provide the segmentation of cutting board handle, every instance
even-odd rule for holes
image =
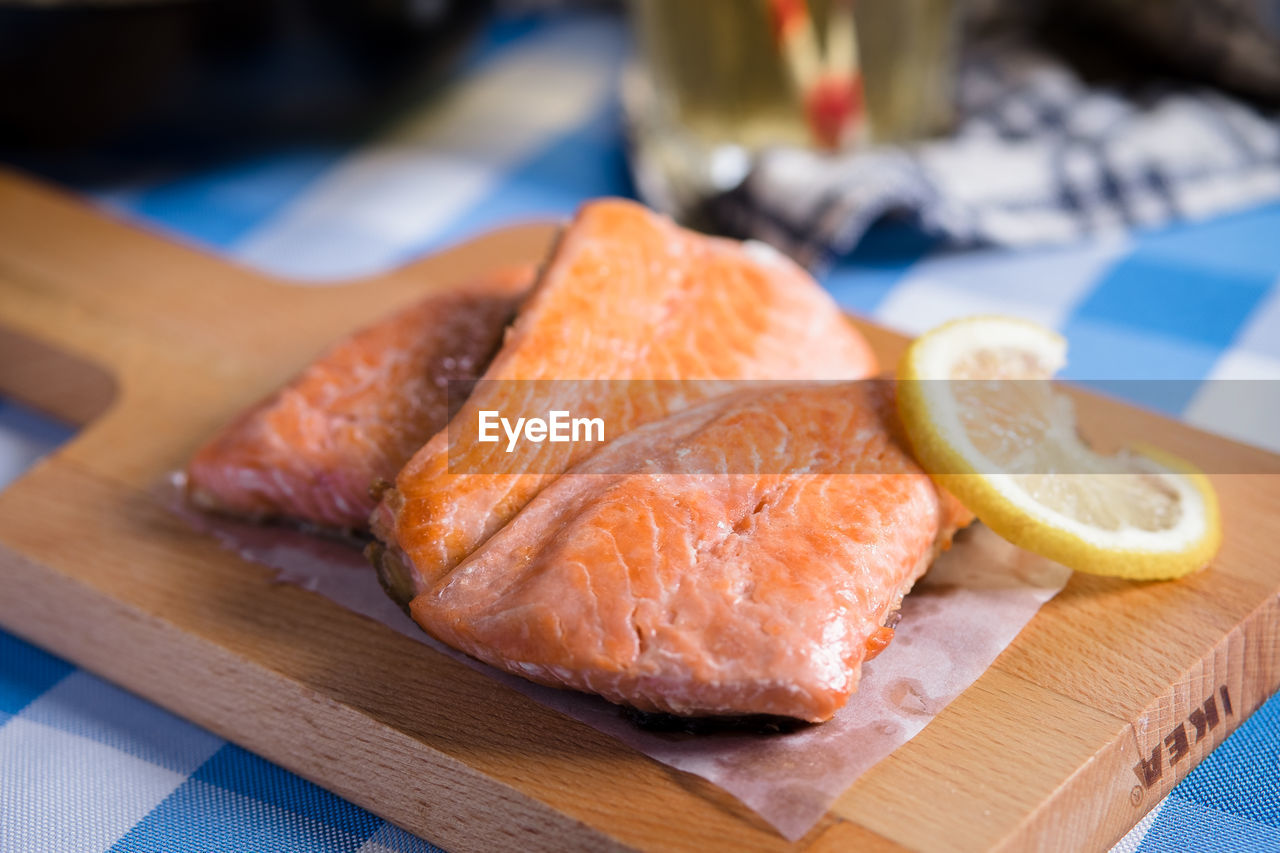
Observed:
[[[159,317],[214,323],[225,312],[208,310],[218,303],[244,296],[253,274],[212,280],[213,260],[194,250],[161,241],[135,227],[109,219],[81,200],[12,172],[0,171],[0,327],[98,363],[116,374],[126,373],[138,350],[152,350]]]
[[[112,218],[81,199],[0,168],[0,393],[9,393],[80,424],[98,412],[115,393],[118,407],[136,396],[153,397],[184,392],[183,382],[242,383],[248,398],[285,379],[317,354],[317,342],[331,341],[432,290],[449,287],[492,266],[495,258],[538,258],[546,251],[554,227],[544,224],[513,227],[387,273],[336,285],[306,286],[271,277]]]

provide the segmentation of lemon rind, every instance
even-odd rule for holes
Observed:
[[[945,383],[933,378],[951,376],[951,365],[977,341],[1000,340],[1000,344],[1032,351],[1052,371],[1065,364],[1066,339],[1029,321],[997,317],[981,317],[951,321],[913,343],[903,360],[898,401],[907,435],[918,460],[940,486],[951,492],[997,534],[1017,545],[1082,572],[1142,580],[1168,579],[1184,576],[1208,564],[1222,542],[1217,498],[1207,477],[1182,461],[1163,453],[1143,452],[1156,473],[1178,492],[1184,512],[1178,525],[1163,532],[1127,528],[1117,531],[1101,531],[1039,503],[1018,486],[1014,475],[979,472],[998,467],[976,449],[961,423],[955,402]]]

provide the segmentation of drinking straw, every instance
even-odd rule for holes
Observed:
[[[830,18],[825,52],[819,45],[816,28],[806,0],[766,0],[775,41],[792,86],[802,104],[811,137],[818,146],[835,149],[862,125],[864,111],[854,12],[851,0],[835,0]]]
[[[773,26],[774,41],[782,56],[784,66],[796,91],[802,93],[808,91],[817,81],[823,70],[823,60],[814,23],[809,11],[807,0],[765,0]]]

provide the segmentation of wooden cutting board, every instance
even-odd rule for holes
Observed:
[[[451,850],[778,849],[792,847],[734,799],[699,779],[671,770],[409,639],[300,588],[271,583],[272,572],[233,556],[164,511],[155,487],[225,420],[290,376],[334,339],[433,288],[450,286],[499,262],[541,258],[553,233],[550,226],[517,227],[490,234],[387,275],[328,287],[296,287],[113,221],[81,203],[9,174],[0,174],[0,390],[85,426],[75,439],[0,495],[0,625],[111,680]],[[1144,585],[1076,575],[984,675],[919,735],[852,786],[795,849],[939,850],[1105,848],[1125,832],[1280,684],[1280,570],[1272,540],[1280,528],[1280,459],[1099,398],[1088,398],[1081,418],[1107,439],[1136,435],[1199,459],[1210,453],[1223,471],[1262,472],[1215,477],[1226,526],[1225,547],[1211,571],[1177,582]],[[904,342],[885,330],[865,327],[886,363],[893,364]]]

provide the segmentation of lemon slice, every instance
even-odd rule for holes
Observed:
[[[996,316],[959,319],[943,325],[915,340],[899,365],[898,406],[907,435],[921,465],[990,528],[1013,543],[1079,571],[1138,580],[1168,579],[1185,575],[1204,567],[1217,551],[1221,538],[1217,499],[1208,478],[1183,461],[1152,448],[1103,457],[1086,446],[1077,434],[1072,401],[1046,381],[1065,364],[1067,344],[1059,334],[1027,321]]]

